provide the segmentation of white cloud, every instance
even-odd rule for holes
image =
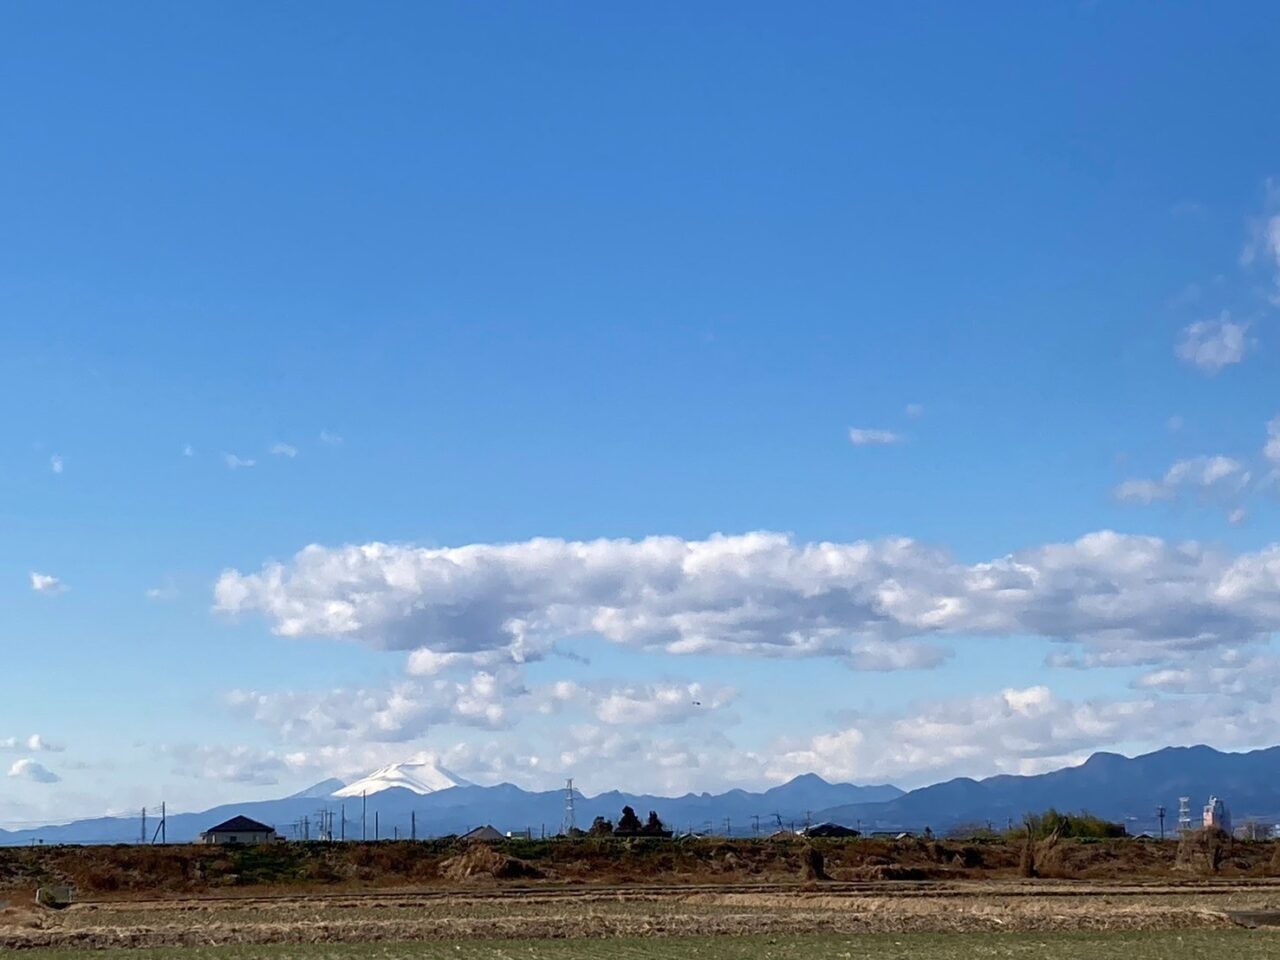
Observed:
[[[39,593],[54,595],[65,592],[68,588],[55,576],[32,571],[30,575],[30,582],[32,590]]]
[[[60,745],[47,741],[39,734],[32,734],[25,742],[26,749],[33,752],[62,752],[64,748]]]
[[[1185,423],[1184,418],[1179,415],[1174,415],[1168,418],[1167,425],[1169,432],[1179,432],[1184,427]]]
[[[340,445],[344,442],[344,438],[340,435],[327,429],[322,429],[319,434],[319,438],[322,443],[332,446]]]
[[[269,451],[272,455],[290,458],[296,457],[298,453],[298,448],[287,443],[277,442],[270,447]]]
[[[924,415],[925,409],[923,405],[918,403],[911,403],[906,405],[905,410],[905,414],[912,419],[918,419]]]
[[[50,458],[50,466],[53,473],[59,475],[63,473],[64,467],[64,460],[59,454],[53,454]]]
[[[899,713],[875,714],[859,717],[850,727],[789,744],[785,740],[761,760],[770,778],[779,781],[810,770],[831,780],[859,782],[906,781],[924,782],[952,776],[980,776],[996,773],[1029,774],[1079,762],[1093,750],[1157,731],[1166,717],[1155,698],[1142,697],[1129,700],[1072,702],[1058,698],[1047,687],[1008,688],[996,693],[919,704]]]
[[[1223,311],[1217,319],[1195,322],[1184,329],[1176,347],[1177,357],[1209,374],[1216,374],[1225,367],[1242,361],[1249,346],[1246,337],[1248,324],[1231,321],[1229,311]]]
[[[184,457],[194,457],[195,453],[193,446],[189,443],[186,443],[183,448],[182,453]]]
[[[12,778],[23,779],[36,783],[49,784],[60,782],[60,777],[43,765],[31,758],[25,758],[15,762],[9,769],[8,776]]]
[[[865,428],[849,428],[849,441],[856,446],[878,446],[898,444],[904,442],[904,438],[899,434],[889,430]]]
[[[148,588],[145,592],[145,596],[149,599],[159,601],[169,601],[177,598],[179,594],[177,588],[171,585]]]
[[[225,453],[224,460],[228,468],[234,470],[244,468],[250,468],[256,465],[255,459],[243,458],[233,453]]]
[[[684,654],[838,657],[855,661],[861,653],[938,634],[1030,635],[1080,644],[1100,663],[1149,663],[1185,650],[1257,640],[1280,628],[1280,544],[1234,556],[1199,545],[1103,531],[1066,544],[1048,544],[976,564],[960,564],[944,552],[907,539],[798,544],[785,535],[765,532],[689,541],[674,537],[578,542],[544,539],[508,544],[433,549],[376,543],[335,548],[307,546],[287,564],[272,563],[253,575],[227,570],[215,585],[216,608],[228,614],[262,611],[279,635],[347,637],[384,649],[465,653],[498,652],[517,662],[540,655],[561,637],[594,637],[625,646]]]
[[[678,682],[672,681],[614,686],[606,682],[584,685],[562,680],[541,691],[541,695],[557,703],[575,703],[593,713],[597,720],[608,725],[628,725],[679,724],[708,715],[733,703],[739,695],[733,687],[725,685],[705,685],[699,682]]]
[[[437,724],[450,723],[495,729],[507,726],[510,703],[527,693],[516,675],[509,671],[479,672],[462,680],[438,679],[428,682],[412,680],[397,683],[386,689],[338,689],[316,693],[288,691],[261,692],[249,690],[233,691],[226,699],[233,712],[271,728],[288,741],[312,744],[329,744],[341,742],[402,742],[419,737]]]

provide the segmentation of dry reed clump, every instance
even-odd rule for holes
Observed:
[[[1203,875],[1210,875],[1218,873],[1224,861],[1231,851],[1233,841],[1223,830],[1213,827],[1197,830],[1184,831],[1179,841],[1175,861],[1175,869]]]
[[[502,854],[485,844],[474,844],[462,853],[440,863],[440,874],[448,879],[460,881],[489,878],[498,879],[541,878],[544,873],[527,862]]]
[[[801,852],[801,877],[807,881],[824,881],[830,879],[825,871],[825,862],[822,852],[809,844]]]
[[[1280,844],[1276,844],[1274,851],[1268,866],[1268,873],[1272,876],[1280,876]]]
[[[1047,877],[1061,877],[1070,873],[1067,869],[1060,844],[1061,840],[1060,828],[1056,827],[1045,839],[1037,840],[1029,829],[1023,842],[1019,864],[1019,875],[1026,878]]]

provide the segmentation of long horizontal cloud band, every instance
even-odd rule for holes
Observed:
[[[578,542],[547,539],[440,549],[378,543],[337,547],[307,546],[287,564],[271,563],[256,573],[224,572],[215,586],[217,608],[225,613],[262,612],[280,635],[346,636],[383,648],[534,657],[558,638],[596,635],[615,643],[676,653],[842,656],[873,669],[927,664],[938,652],[911,640],[939,634],[1028,635],[1078,642],[1103,662],[1154,662],[1179,651],[1260,640],[1280,626],[1280,545],[1233,557],[1198,545],[1103,531],[1066,543],[1039,546],[983,563],[961,564],[944,551],[906,539],[836,543],[798,543],[784,534],[762,532],[692,541],[674,537]]]

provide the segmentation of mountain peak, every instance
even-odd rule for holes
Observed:
[[[468,781],[429,761],[408,761],[388,765],[379,769],[341,789],[334,792],[333,796],[346,798],[378,793],[387,789],[400,788],[422,795],[429,794],[459,786],[471,786]]]
[[[822,785],[829,785],[831,784],[819,775],[813,772],[808,772],[796,776],[783,785],[801,785],[805,784]]]

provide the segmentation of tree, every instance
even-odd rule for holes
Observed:
[[[643,827],[641,822],[631,806],[624,806],[623,810],[615,831],[615,835],[636,835],[640,833]]]
[[[648,817],[647,821],[640,831],[644,836],[656,836],[661,837],[670,836],[670,831],[667,830],[655,811],[650,811]]]
[[[1027,814],[1024,818],[1023,827],[1013,832],[1019,837],[1029,836],[1035,839],[1045,839],[1053,835],[1064,838],[1115,838],[1127,836],[1124,824],[1111,822],[1087,812],[1064,814],[1052,807],[1040,814]]]
[[[594,820],[588,832],[588,836],[595,837],[605,837],[612,836],[614,828],[612,822],[601,816],[597,816]]]

